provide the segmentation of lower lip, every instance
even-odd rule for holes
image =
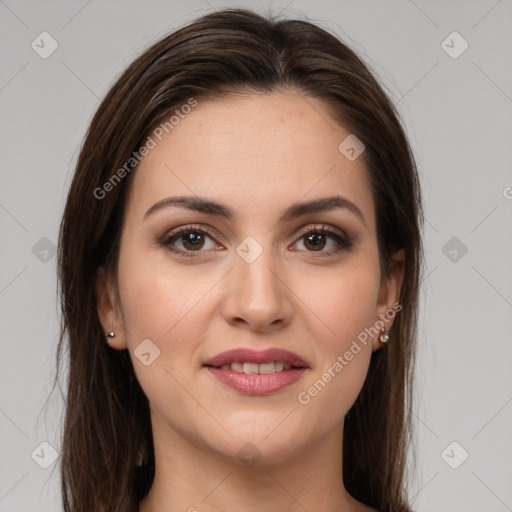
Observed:
[[[223,370],[219,368],[207,367],[208,371],[214,375],[219,381],[235,390],[247,395],[267,395],[278,391],[297,382],[300,379],[307,368],[295,368],[269,374],[247,374],[229,370]]]

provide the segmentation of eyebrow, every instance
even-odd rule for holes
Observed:
[[[344,197],[339,195],[317,199],[306,202],[300,202],[294,203],[283,211],[280,216],[278,222],[285,222],[309,214],[329,211],[335,209],[345,209],[357,216],[366,227],[365,219],[361,211],[356,204]],[[144,220],[154,213],[163,209],[174,206],[186,208],[190,210],[211,215],[215,215],[233,221],[238,217],[235,211],[228,207],[212,200],[195,196],[177,196],[175,197],[168,197],[159,201],[150,207],[144,215]]]

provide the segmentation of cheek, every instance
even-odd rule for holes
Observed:
[[[380,283],[380,279],[378,267],[373,256],[369,255],[364,259],[352,260],[335,271],[328,272],[324,270],[313,275],[306,275],[297,279],[294,290],[310,312],[311,324],[317,326],[316,331],[322,341],[319,349],[326,354],[344,350],[346,344],[350,345],[350,341],[366,328],[374,324],[377,319],[377,306]]]
[[[162,345],[172,345],[177,349],[179,344],[168,343],[173,339],[194,339],[194,333],[200,332],[201,323],[205,321],[204,315],[199,315],[201,308],[201,300],[216,281],[215,277],[208,272],[182,270],[166,256],[164,248],[156,252],[154,248],[147,252],[125,251],[125,255],[121,257],[119,265],[120,291],[123,301],[122,305],[125,316],[129,345],[136,343],[145,338],[154,338],[156,343]]]
[[[128,346],[137,378],[149,399],[159,403],[171,399],[177,403],[183,398],[180,393],[180,384],[190,388],[190,370],[197,358],[198,350],[204,341],[211,318],[211,313],[207,308],[212,288],[220,279],[219,273],[211,270],[181,269],[169,259],[164,250],[143,251],[130,246],[128,240],[119,260],[119,284]],[[137,358],[138,348],[147,338],[157,347],[153,349],[158,355],[150,365],[146,366]]]
[[[307,305],[318,318],[318,328],[312,334],[316,342],[316,359],[318,363],[298,392],[296,401],[308,410],[307,422],[319,423],[316,428],[327,428],[341,421],[356,399],[365,381],[372,352],[371,338],[367,333],[377,319],[377,303],[380,279],[375,259],[370,257],[353,265],[346,266],[334,275],[319,275],[314,280],[315,286],[308,289],[304,287],[300,292]],[[325,413],[326,409],[330,411],[328,419]]]
[[[126,251],[119,263],[119,281],[128,347],[137,379],[154,410],[185,436],[191,436],[196,429],[187,420],[190,414],[203,418],[204,412],[190,397],[186,390],[191,389],[193,384],[190,380],[190,366],[195,354],[203,339],[208,319],[202,306],[201,298],[208,292],[212,285],[206,274],[202,276],[187,272],[178,272],[164,255],[154,254],[151,258],[148,254]],[[149,344],[150,364],[146,365],[136,356],[142,340],[150,339],[156,348]],[[176,415],[173,411],[188,411],[187,414]],[[159,354],[154,359],[152,354]]]

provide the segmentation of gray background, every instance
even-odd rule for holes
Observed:
[[[364,58],[398,105],[421,169],[426,215],[425,240],[428,275],[423,284],[415,414],[417,437],[417,473],[411,484],[411,495],[416,511],[512,511],[512,347],[509,323],[512,315],[512,149],[512,0],[434,1],[417,0],[371,1],[273,1],[273,13],[284,9],[289,16],[305,16],[340,36]],[[50,390],[58,328],[54,247],[59,222],[80,143],[95,109],[118,74],[146,47],[161,36],[213,8],[244,6],[264,11],[269,2],[171,1],[122,2],[116,1],[28,1],[0,0],[0,31],[2,59],[0,78],[1,139],[2,143],[0,205],[2,251],[0,263],[1,358],[0,433],[0,511],[60,511],[58,470],[46,441],[59,452],[57,429],[63,404],[58,391],[49,399],[47,415],[41,412]],[[44,60],[30,45],[45,30],[59,43],[56,51]],[[460,53],[462,41],[446,37],[456,30],[470,46],[455,59],[444,50]]]

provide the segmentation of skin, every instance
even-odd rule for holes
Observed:
[[[156,458],[156,477],[148,496],[140,503],[140,512],[171,510],[196,511],[353,511],[372,510],[351,497],[344,488],[341,475],[343,419],[363,387],[372,351],[382,348],[376,335],[306,406],[298,402],[298,394],[308,389],[343,354],[362,331],[371,326],[398,300],[403,275],[404,253],[396,252],[390,278],[380,279],[374,204],[362,157],[350,162],[337,148],[350,132],[330,118],[322,102],[289,90],[271,94],[234,95],[218,101],[201,101],[143,160],[135,174],[126,208],[120,250],[117,298],[113,281],[101,270],[97,278],[98,314],[106,333],[114,329],[116,338],[106,340],[114,350],[128,349],[140,384],[149,399]],[[206,359],[237,346],[262,350],[273,346],[295,352],[311,366],[298,382],[269,396],[246,396],[224,385],[201,366]],[[234,221],[173,206],[156,211],[144,220],[144,213],[159,200],[179,195],[207,197],[232,208],[238,216]],[[278,223],[279,214],[292,203],[327,197],[340,194],[357,205],[365,220],[341,207]],[[211,227],[215,235],[197,249],[176,240],[173,247],[193,253],[191,258],[181,257],[158,242],[169,232],[192,223]],[[338,245],[329,235],[316,251],[305,235],[324,224],[349,235],[354,247],[324,256]],[[253,263],[247,263],[235,250],[248,235],[254,238],[264,251]],[[143,339],[149,339],[160,349],[160,356],[146,367],[133,354]],[[261,457],[254,466],[245,466],[236,455],[247,442],[257,447]]]

